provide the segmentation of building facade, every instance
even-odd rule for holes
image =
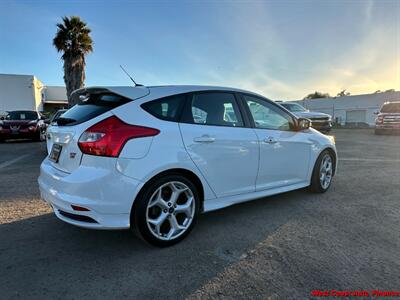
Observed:
[[[0,115],[5,115],[7,111],[20,110],[33,110],[41,112],[52,111],[63,107],[67,107],[68,104],[65,87],[45,86],[38,78],[33,75],[1,74],[0,75]]]
[[[300,100],[295,101],[312,111],[324,112],[331,115],[334,122],[341,125],[360,126],[374,126],[376,115],[383,103],[393,101],[400,101],[400,91],[392,91],[388,92],[361,95],[326,98]]]

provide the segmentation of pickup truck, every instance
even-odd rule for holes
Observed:
[[[312,125],[310,126],[321,132],[326,133],[330,132],[332,127],[332,118],[329,114],[317,112],[310,111],[297,103],[291,102],[280,102],[279,100],[279,104],[291,112],[297,117],[306,118],[312,121]]]
[[[380,135],[379,134],[400,132],[400,100],[395,102],[385,102],[378,113],[377,112],[377,117],[375,121],[375,134]]]

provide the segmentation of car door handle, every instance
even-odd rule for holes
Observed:
[[[274,138],[272,137],[268,137],[264,139],[264,143],[273,144],[277,143],[277,140]]]
[[[208,135],[204,135],[200,137],[195,137],[194,140],[194,142],[201,143],[211,143],[215,141],[215,138]]]

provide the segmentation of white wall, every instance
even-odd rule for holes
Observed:
[[[390,101],[400,101],[400,91],[395,92],[386,92],[382,93],[361,95],[330,98],[309,99],[305,100],[298,100],[299,103],[310,110],[331,114],[334,120],[338,119],[340,124],[342,125],[346,124],[348,112],[359,110],[365,111],[365,122],[372,127],[375,123],[376,115],[373,113],[377,112],[384,103]],[[360,119],[359,122],[364,121]]]
[[[41,101],[41,93],[40,89],[43,84],[32,75],[20,75],[0,74],[0,114],[4,114],[5,111],[18,110],[36,110],[40,109]]]
[[[52,103],[68,104],[67,94],[66,91],[66,87],[62,86],[46,86],[45,91],[44,89],[45,95],[44,103]]]

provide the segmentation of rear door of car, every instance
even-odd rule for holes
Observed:
[[[246,127],[246,122],[238,104],[235,93],[222,91],[208,91],[189,94],[187,99],[182,118],[179,124],[184,144],[191,158],[218,197],[254,192],[258,167],[259,149],[256,135],[253,129]]]

